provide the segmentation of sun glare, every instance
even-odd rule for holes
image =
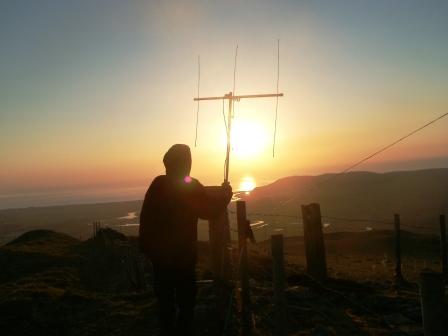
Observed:
[[[243,178],[242,179],[239,186],[239,190],[247,193],[253,190],[256,186],[255,179],[249,176],[247,176]]]
[[[240,120],[236,120],[232,128],[231,141],[232,149],[233,153],[239,157],[252,157],[258,154],[266,147],[267,141],[267,133],[263,126],[254,122],[249,122]]]

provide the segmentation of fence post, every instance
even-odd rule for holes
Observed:
[[[448,280],[448,264],[447,249],[446,230],[446,226],[445,215],[440,215],[440,230],[441,250],[441,254],[442,270],[444,277],[446,283]]]
[[[439,336],[446,335],[444,332],[444,323],[445,323],[443,315],[444,293],[444,283],[443,274],[432,272],[421,272],[421,282],[420,286],[421,304],[424,334],[426,336]]]
[[[250,334],[252,327],[251,305],[250,298],[249,283],[248,260],[247,246],[248,222],[246,216],[246,202],[241,200],[236,202],[237,210],[238,239],[239,250],[239,269],[241,285],[242,314],[242,335],[245,336]]]
[[[93,238],[96,238],[98,230],[98,223],[99,222],[95,221],[93,223]]]
[[[283,336],[286,335],[287,328],[286,323],[287,322],[286,315],[285,281],[284,259],[283,236],[282,234],[272,234],[271,237],[271,248],[273,260],[273,271],[274,293],[274,302],[275,314],[276,322],[274,332],[275,335]]]
[[[395,276],[396,280],[403,280],[402,271],[401,248],[401,238],[400,219],[400,215],[395,213],[394,217],[395,239],[395,253],[396,261],[395,272]]]
[[[307,265],[307,272],[312,276],[318,280],[325,280],[327,276],[327,270],[325,248],[320,208],[320,204],[315,203],[307,205],[301,205],[302,213],[304,233],[304,241]]]
[[[214,218],[209,220],[209,234],[211,257],[211,268],[213,273],[214,285],[217,294],[217,309],[216,313],[217,319],[217,328],[221,334],[225,326],[229,308],[232,309],[229,305],[229,298],[233,291],[231,283],[231,242],[229,220],[227,209]],[[205,191],[210,198],[219,198],[222,191],[222,187],[212,186],[208,186]]]
[[[230,259],[226,250],[230,244],[230,232],[228,228],[228,215],[227,210],[215,218],[209,220],[209,236],[211,255],[211,267],[213,274],[214,278],[219,280],[228,279],[228,274]]]

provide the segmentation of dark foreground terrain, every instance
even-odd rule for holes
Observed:
[[[151,268],[136,250],[136,240],[106,228],[94,238],[81,241],[64,234],[43,230],[29,231],[0,249],[0,329],[2,335],[157,335],[157,305],[150,285]],[[417,282],[419,272],[424,268],[439,270],[437,237],[403,233],[404,276],[408,282],[398,287],[393,282],[392,233],[387,230],[356,233],[333,233],[325,235],[330,280],[324,284],[316,283],[304,273],[303,242],[301,237],[290,237],[285,240],[287,283],[288,335],[422,335],[420,307]],[[251,247],[250,259],[251,289],[255,327],[254,335],[272,335],[275,329],[274,320],[272,273],[269,242],[262,242]],[[198,335],[213,335],[214,294],[211,285],[205,281],[199,285],[198,303],[196,313]],[[199,250],[198,278],[204,280],[212,278],[208,266],[208,243],[200,243]],[[231,315],[228,326],[229,334],[238,327],[238,319]]]

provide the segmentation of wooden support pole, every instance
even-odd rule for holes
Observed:
[[[211,266],[213,274],[215,280],[224,281],[230,281],[230,272],[231,268],[230,263],[230,255],[229,251],[230,245],[230,235],[228,213],[229,212],[225,211],[215,218],[209,220],[209,234],[211,254]]]
[[[306,268],[308,273],[317,280],[325,280],[327,276],[327,270],[325,248],[323,233],[323,228],[321,218],[320,205],[316,203],[313,203],[308,205],[301,205],[302,213],[304,233],[304,241],[306,258],[307,264]]]
[[[252,320],[250,296],[248,262],[247,240],[248,228],[248,222],[246,216],[246,205],[245,201],[236,201],[237,211],[238,238],[239,252],[239,272],[241,284],[242,318],[241,316],[242,326],[242,335],[245,336],[250,334],[252,327]]]
[[[394,217],[395,239],[395,254],[396,260],[395,273],[395,277],[398,281],[403,279],[402,272],[401,248],[401,238],[400,219],[400,215],[395,213]]]
[[[229,219],[227,209],[215,218],[209,220],[209,234],[211,262],[211,267],[213,274],[214,286],[216,293],[217,301],[216,305],[217,309],[216,314],[217,320],[216,322],[217,334],[221,334],[225,325],[225,322],[229,315],[228,310],[232,308],[229,305],[229,298],[232,294],[233,290],[231,283],[231,275],[232,271],[231,262],[231,245]],[[210,186],[205,188],[209,198],[221,197],[222,188],[217,186]]]
[[[426,336],[441,336],[446,335],[445,331],[443,310],[444,300],[444,290],[445,292],[443,274],[432,272],[421,272],[421,278],[420,289],[422,314],[424,334]]]
[[[213,273],[214,279],[220,281],[230,281],[231,266],[230,263],[230,255],[229,251],[231,244],[228,212],[227,209],[216,217],[209,220],[209,236],[211,255],[211,266]],[[221,198],[222,187],[218,186],[209,186],[205,188],[208,198]]]
[[[448,280],[448,264],[447,249],[446,228],[446,224],[445,215],[440,215],[440,232],[441,250],[441,254],[442,272],[444,276],[445,282],[447,282]]]
[[[283,234],[273,234],[271,237],[271,247],[273,262],[273,271],[274,293],[275,322],[274,335],[283,336],[287,334],[286,302],[285,291],[285,280],[284,259],[283,238]]]

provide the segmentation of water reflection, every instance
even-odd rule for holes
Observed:
[[[256,183],[253,177],[249,176],[246,176],[242,178],[242,179],[239,186],[239,190],[246,193],[247,194],[251,191],[256,187]]]
[[[137,212],[129,212],[126,216],[120,217],[117,218],[120,219],[124,219],[122,220],[129,219],[133,219],[137,218]]]

